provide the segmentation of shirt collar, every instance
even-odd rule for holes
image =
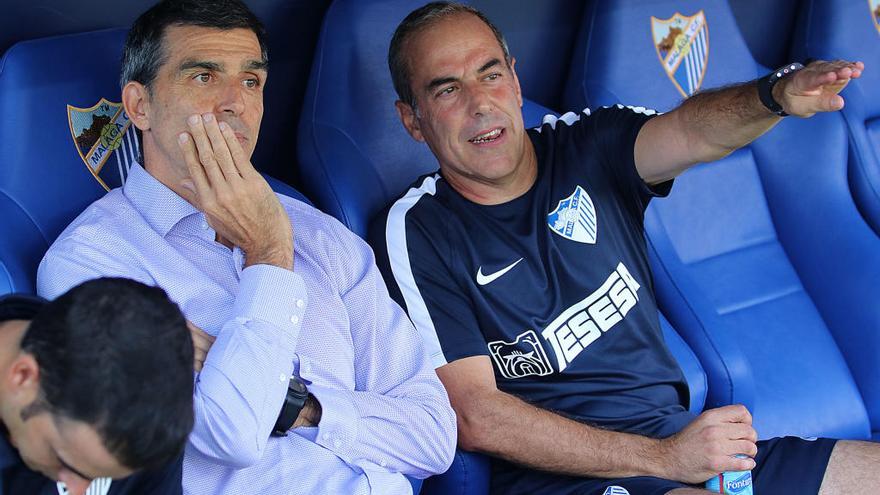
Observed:
[[[197,209],[146,171],[139,163],[133,163],[126,181],[123,187],[123,193],[157,233],[164,237],[174,226],[187,216],[200,213]]]

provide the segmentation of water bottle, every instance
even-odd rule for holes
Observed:
[[[713,493],[732,495],[753,495],[752,480],[751,471],[728,471],[720,474],[706,481],[705,488]],[[742,458],[749,457],[738,453],[735,457]]]

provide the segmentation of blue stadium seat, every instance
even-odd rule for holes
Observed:
[[[13,291],[34,292],[37,265],[50,244],[75,216],[106,191],[98,177],[109,187],[118,186],[138,148],[132,128],[117,142],[114,125],[107,126],[111,121],[123,124],[126,119],[118,106],[120,91],[118,85],[119,61],[126,30],[114,29],[21,42],[11,47],[0,60],[0,124],[0,154],[5,162],[0,172],[0,294]],[[288,186],[268,177],[276,191],[302,199],[301,195]],[[97,164],[103,160],[103,167],[87,167],[86,159]],[[94,124],[93,112],[105,120]],[[74,134],[80,136],[80,146],[73,139]]]
[[[555,111],[562,110],[562,92],[568,77],[568,67],[579,30],[585,4],[584,0],[471,0],[467,3],[482,11],[504,34],[511,53],[515,55],[517,63],[517,74],[523,91],[532,101]]]
[[[300,125],[299,142],[301,182],[305,190],[323,210],[335,216],[358,235],[365,236],[370,219],[400,194],[419,176],[437,169],[439,165],[426,146],[411,139],[401,124],[394,107],[396,97],[386,63],[388,44],[397,25],[409,12],[423,4],[422,0],[397,0],[369,3],[352,0],[336,0],[327,12],[319,41]],[[480,494],[488,491],[488,461],[484,456],[459,451],[447,474],[427,479],[422,492],[428,494]],[[694,354],[665,322],[664,329],[673,351],[686,371],[691,388],[691,407],[698,411],[702,409],[706,394],[706,377]],[[527,100],[523,108],[526,125],[537,125],[549,111]]]
[[[866,68],[860,79],[852,81],[845,91],[846,105],[842,111],[849,135],[848,168],[849,185],[859,209],[874,231],[880,234],[880,92],[880,27],[880,2],[817,0],[803,0],[791,50],[792,59],[803,60],[809,57],[828,60],[841,59],[860,60],[865,62]],[[868,407],[875,438],[880,438],[880,371],[877,367],[875,358],[880,352],[880,336],[876,332],[860,330],[877,327],[879,309],[877,304],[868,305],[874,312],[858,320],[844,307],[846,295],[840,294],[823,307],[821,300],[816,303],[831,323],[832,331],[848,361]],[[822,276],[817,274],[813,284],[820,288],[824,287]],[[871,275],[875,281],[880,273],[875,268]]]
[[[861,219],[848,196],[846,181],[846,138],[840,114],[824,114],[808,120],[788,118],[762,139],[718,162],[697,166],[677,179],[670,198],[652,202],[646,214],[646,228],[659,303],[666,316],[700,358],[709,379],[708,407],[741,402],[751,409],[760,438],[785,435],[868,438],[871,432],[865,404],[837,343],[847,332],[880,327],[873,282],[880,273],[880,244]],[[756,64],[738,31],[727,2],[687,0],[653,1],[621,0],[613,2],[595,1],[587,7],[565,97],[569,109],[624,103],[668,110],[697,89],[750,80],[767,71]]]

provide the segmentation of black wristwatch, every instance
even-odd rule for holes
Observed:
[[[305,404],[309,394],[308,390],[304,382],[296,376],[292,376],[289,382],[286,397],[271,435],[281,437],[286,436],[288,431],[292,428],[294,423]]]
[[[788,115],[780,104],[773,98],[772,89],[778,81],[804,68],[804,64],[793,62],[761,78],[757,81],[757,85],[759,97],[763,105],[772,112],[777,115],[783,117]]]

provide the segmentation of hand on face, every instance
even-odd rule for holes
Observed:
[[[839,60],[834,62],[820,61],[811,62],[807,67],[784,79],[773,88],[773,96],[788,114],[803,117],[811,117],[814,113],[836,111],[842,109],[844,105],[844,100],[838,93],[844,89],[851,79],[859,78],[864,68],[864,63]]]
[[[293,269],[293,234],[289,218],[276,196],[262,176],[253,168],[231,127],[225,122],[218,123],[214,113],[190,116],[187,122],[188,132],[181,133],[178,140],[191,178],[180,185],[191,193],[186,199],[204,213],[209,224],[221,238],[242,249],[245,254],[246,266],[257,264],[269,264],[288,269]]]

